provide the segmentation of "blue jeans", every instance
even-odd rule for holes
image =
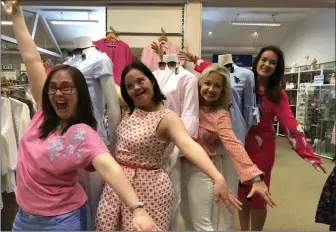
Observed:
[[[90,221],[90,217],[88,205],[86,202],[82,207],[71,212],[55,216],[42,216],[29,213],[19,208],[18,212],[14,221],[12,231],[87,231],[91,230]]]

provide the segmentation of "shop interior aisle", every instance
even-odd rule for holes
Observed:
[[[271,191],[273,198],[278,205],[275,209],[269,209],[268,213],[268,217],[265,225],[264,230],[299,230],[322,231],[327,231],[329,227],[322,224],[316,224],[314,221],[316,208],[323,186],[328,175],[323,174],[316,171],[309,164],[305,162],[294,152],[292,150],[286,138],[278,137],[277,142],[276,162],[272,176]],[[325,166],[329,172],[332,170],[334,164],[329,160],[323,160]],[[235,225],[235,230],[240,230],[238,215],[236,216]],[[182,219],[180,221],[180,228],[183,229]]]

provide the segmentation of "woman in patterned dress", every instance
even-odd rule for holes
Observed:
[[[189,160],[209,176],[214,182],[214,193],[217,203],[220,197],[229,209],[232,205],[240,210],[240,203],[227,187],[224,178],[216,168],[204,150],[189,136],[180,119],[175,113],[165,108],[162,102],[165,98],[161,92],[157,82],[153,74],[143,63],[136,61],[125,68],[122,74],[121,89],[122,96],[129,106],[129,110],[118,127],[117,132],[116,159],[118,163],[122,165],[126,174],[135,190],[140,197],[142,201],[139,207],[145,207],[154,220],[161,229],[165,231],[169,229],[172,208],[173,192],[170,179],[164,168],[167,159],[163,154],[170,142],[173,142]],[[124,204],[109,186],[105,184],[98,208],[95,226],[97,230],[132,230],[131,219],[132,212]]]

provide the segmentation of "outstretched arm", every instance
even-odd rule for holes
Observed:
[[[303,128],[301,126],[296,120],[290,108],[288,101],[288,97],[285,91],[282,89],[282,97],[279,103],[274,108],[276,117],[279,123],[287,138],[292,146],[293,150],[295,150],[300,157],[307,161],[311,163],[316,170],[321,170],[326,173],[326,171],[323,166],[320,158],[315,155],[304,134]]]
[[[21,56],[23,60],[27,70],[27,74],[31,89],[33,97],[36,102],[38,106],[41,106],[42,93],[44,84],[47,76],[39,53],[36,45],[29,32],[22,15],[17,1],[6,1],[6,3],[2,2],[2,5],[8,16],[12,19],[13,23],[13,27],[15,35]]]

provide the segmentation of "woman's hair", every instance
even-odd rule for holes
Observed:
[[[45,82],[42,94],[42,108],[44,115],[44,119],[42,124],[40,127],[40,131],[41,133],[39,138],[42,139],[47,138],[49,134],[55,131],[61,120],[58,116],[53,107],[50,101],[49,96],[47,90],[52,77],[59,71],[63,70],[69,73],[76,88],[78,102],[77,103],[77,107],[74,116],[68,120],[68,124],[66,126],[60,133],[63,134],[73,125],[83,123],[88,125],[95,130],[97,129],[97,122],[94,116],[93,109],[89,92],[87,84],[85,79],[81,71],[74,67],[67,65],[59,65],[54,68],[49,74]]]
[[[269,46],[262,48],[259,53],[255,58],[253,62],[252,70],[254,74],[255,78],[255,85],[257,89],[258,87],[258,78],[257,67],[258,63],[261,58],[262,54],[267,51],[271,51],[275,53],[277,55],[278,59],[274,73],[269,77],[268,85],[266,89],[266,95],[269,100],[273,102],[278,103],[281,99],[281,84],[284,74],[285,68],[284,59],[284,55],[282,51],[282,50],[275,46]],[[257,93],[257,101],[259,97]]]
[[[227,111],[229,110],[231,103],[231,90],[230,79],[230,75],[227,69],[218,65],[219,64],[212,64],[203,71],[200,76],[199,81],[199,93],[201,87],[204,83],[205,82],[207,77],[212,73],[216,73],[220,75],[222,77],[223,81],[223,89],[221,94],[219,98],[213,103],[212,107],[217,108],[223,108]]]
[[[143,73],[151,82],[153,86],[153,92],[154,92],[152,100],[155,104],[163,103],[163,101],[167,99],[166,98],[161,91],[157,81],[155,77],[151,71],[146,65],[139,61],[134,61],[134,62],[125,67],[122,73],[121,80],[121,86],[120,84],[121,92],[122,96],[124,100],[128,105],[129,108],[132,113],[135,107],[134,103],[132,99],[128,94],[127,89],[125,83],[125,78],[127,74],[131,71],[135,69]]]

